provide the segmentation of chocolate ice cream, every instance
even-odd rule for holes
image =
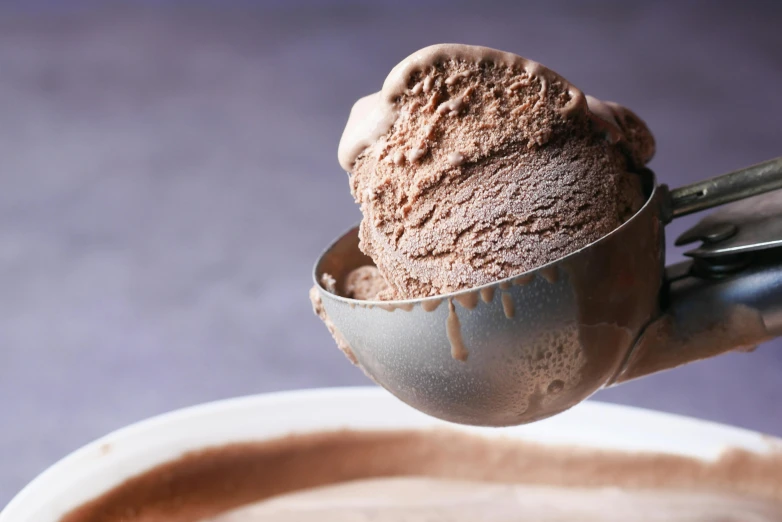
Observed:
[[[516,55],[482,47],[448,44],[424,48],[402,61],[390,72],[381,91],[356,102],[339,146],[339,162],[350,174],[350,189],[363,214],[360,230],[360,247],[374,262],[390,288],[379,295],[380,299],[398,299],[430,296],[469,288],[521,273],[562,257],[606,235],[635,213],[644,201],[637,172],[654,154],[654,139],[645,124],[627,108],[588,97],[562,77],[539,64]]]
[[[361,300],[369,300],[382,299],[388,291],[388,285],[385,279],[375,266],[368,265],[356,269],[350,272],[346,278],[344,288],[344,293],[346,297]]]
[[[465,522],[488,520],[492,522],[572,522],[625,522],[631,520],[635,522],[685,522],[744,521],[771,522],[782,516],[782,507],[777,503],[721,493],[685,492],[673,490],[624,490],[616,487],[604,488],[568,488],[520,484],[506,484],[413,477],[391,477],[353,481],[287,494],[238,509],[203,522],[268,522],[272,521],[321,522],[411,522],[434,521]]]
[[[62,522],[174,522],[345,521],[520,521],[707,521],[782,521],[782,454],[772,450],[771,439],[766,452],[728,450],[715,460],[701,460],[674,454],[625,452],[536,444],[504,437],[484,436],[438,429],[415,431],[340,431],[292,435],[262,442],[251,441],[199,449],[133,477],[62,517]]]

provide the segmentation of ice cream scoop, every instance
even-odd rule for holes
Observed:
[[[544,266],[473,288],[426,298],[390,301],[361,301],[339,296],[344,279],[353,270],[373,263],[359,248],[357,228],[340,237],[323,253],[314,270],[316,308],[346,352],[371,378],[409,405],[436,417],[465,424],[503,426],[531,422],[564,411],[604,387],[731,350],[752,347],[782,333],[782,234],[773,224],[782,221],[782,198],[772,193],[754,205],[741,204],[714,214],[683,236],[685,241],[703,240],[703,245],[690,253],[694,260],[664,268],[664,225],[678,216],[782,188],[782,157],[746,169],[675,190],[657,184],[651,170],[641,172],[647,202],[632,218],[596,241]],[[330,290],[322,283],[326,274],[334,278]],[[762,220],[755,219],[756,209],[762,209]]]

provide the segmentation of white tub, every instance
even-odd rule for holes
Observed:
[[[94,442],[68,456],[44,472],[19,493],[0,514],[0,522],[55,522],[66,513],[118,485],[129,478],[191,450],[234,442],[271,439],[292,433],[309,433],[345,428],[358,429],[417,429],[441,426],[493,436],[499,435],[548,444],[576,445],[617,450],[665,452],[714,461],[725,449],[737,448],[763,453],[782,447],[782,441],[750,431],[684,417],[588,401],[558,416],[529,425],[502,429],[486,429],[457,426],[428,417],[405,405],[379,388],[345,388],[289,392],[246,397],[205,404],[166,414],[126,427]]]

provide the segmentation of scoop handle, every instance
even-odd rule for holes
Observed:
[[[754,255],[751,264],[734,274],[717,277],[704,277],[698,274],[697,264],[692,260],[667,267],[667,280],[662,302],[664,314],[647,326],[635,345],[624,367],[612,384],[622,382],[734,350],[750,351],[759,344],[782,335],[782,253],[772,250]]]
[[[782,156],[720,176],[674,189],[670,191],[670,217],[674,218],[694,213],[734,201],[782,188]]]

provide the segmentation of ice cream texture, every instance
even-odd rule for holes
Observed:
[[[352,276],[369,289],[369,299],[404,299],[437,295],[482,285],[544,265],[585,246],[614,230],[638,210],[644,201],[638,173],[654,155],[655,141],[645,123],[627,108],[587,96],[562,77],[542,65],[513,54],[477,46],[445,44],[424,48],[402,61],[388,74],[381,91],[359,100],[353,108],[339,146],[339,162],[349,174],[350,189],[363,214],[359,233],[361,250],[373,259],[378,272]]]
[[[488,519],[493,522],[515,522],[521,520],[532,522],[622,522],[626,521],[651,522],[773,521],[782,516],[782,507],[777,503],[727,494],[669,490],[626,490],[618,488],[569,488],[515,484],[496,484],[414,477],[394,477],[359,480],[293,493],[241,508],[217,517],[210,522],[265,522],[269,521],[368,522],[469,522]]]

